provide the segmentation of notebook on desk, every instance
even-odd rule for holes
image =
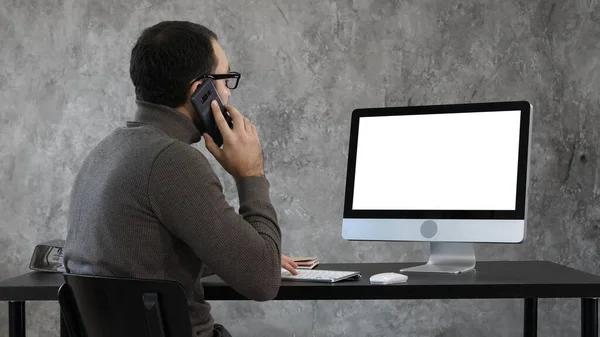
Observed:
[[[298,266],[297,270],[298,269],[312,269],[318,265],[319,261],[317,257],[313,256],[308,256],[306,257],[292,257],[292,259]]]

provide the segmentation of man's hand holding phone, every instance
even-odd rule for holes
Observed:
[[[254,125],[235,108],[229,105],[225,106],[233,121],[233,128],[230,128],[222,114],[216,101],[212,101],[211,107],[216,123],[221,133],[223,140],[223,148],[221,149],[214,141],[210,135],[204,133],[206,148],[224,168],[228,172],[237,180],[245,177],[256,176],[264,176],[264,162],[263,153],[256,126]]]

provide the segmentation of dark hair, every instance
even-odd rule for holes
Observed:
[[[137,41],[131,52],[130,69],[130,76],[134,86],[137,99],[144,101],[175,107],[185,104],[190,84],[196,77],[209,73],[215,68],[217,62],[211,39],[217,40],[216,34],[204,26],[195,23],[184,21],[164,21],[145,29]]]

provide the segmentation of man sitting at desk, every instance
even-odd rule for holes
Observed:
[[[294,273],[297,266],[281,253],[281,235],[276,212],[269,198],[269,183],[264,174],[262,149],[256,127],[235,108],[227,105],[234,124],[231,130],[217,108],[213,110],[225,142],[221,150],[209,135],[204,135],[206,148],[236,181],[240,204],[239,215],[225,200],[220,182],[204,155],[190,145],[200,141],[202,135],[196,125],[197,117],[189,98],[202,81],[212,81],[225,105],[239,78],[229,70],[228,60],[214,33],[205,27],[194,23],[169,21],[157,24],[143,31],[131,53],[130,75],[135,87],[137,108],[134,120],[115,130],[97,145],[86,158],[76,178],[71,197],[64,261],[67,273],[172,280],[181,284],[186,291],[194,337],[229,336],[223,327],[214,323],[199,278],[214,273],[247,298],[262,301],[274,299],[280,286],[282,266]]]

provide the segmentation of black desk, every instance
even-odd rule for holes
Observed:
[[[283,281],[276,300],[315,300],[434,299],[497,299],[524,298],[524,336],[530,337],[537,336],[537,298],[581,298],[581,324],[583,337],[598,337],[598,304],[597,299],[600,295],[600,277],[553,263],[540,261],[515,261],[513,262],[478,262],[475,271],[457,275],[408,273],[408,283],[397,285],[371,285],[368,280],[371,275],[382,272],[397,271],[401,268],[416,265],[412,263],[321,264],[318,269],[350,270],[358,270],[362,272],[362,278],[357,281],[344,281],[333,284]],[[62,284],[62,274],[28,273],[0,283],[0,301],[9,301],[10,337],[25,337],[25,300],[57,300],[58,287]],[[242,300],[246,299],[213,275],[204,279],[206,300]]]

